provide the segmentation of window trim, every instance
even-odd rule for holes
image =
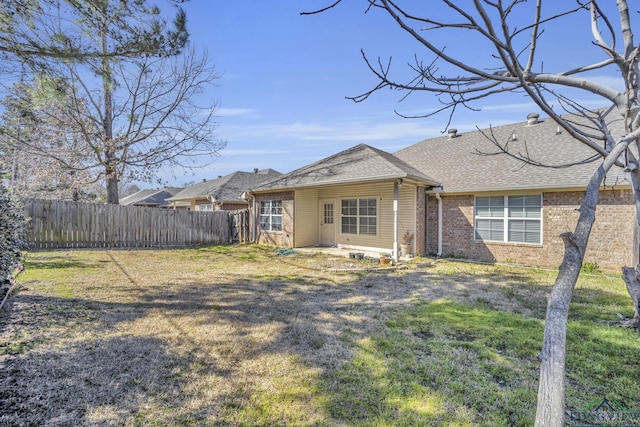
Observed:
[[[357,196],[355,197],[348,197],[340,198],[340,233],[346,235],[364,237],[379,237],[380,233],[380,202],[378,197],[370,196]],[[361,214],[361,201],[371,201],[371,200],[375,201],[375,215],[365,215]],[[371,218],[375,219],[375,232],[372,234],[361,232],[363,227],[372,227],[367,224],[363,224],[360,220],[365,218]],[[346,201],[352,201],[356,200],[355,211],[356,211],[355,215],[345,215],[344,210],[345,206],[342,204]],[[356,218],[355,225],[355,233],[344,231],[344,218]]]
[[[474,210],[473,214],[474,220],[473,224],[474,232],[473,239],[477,242],[501,243],[522,245],[537,246],[543,245],[543,235],[544,201],[542,193],[524,194],[519,193],[515,194],[508,194],[484,195],[482,196],[474,195]],[[526,196],[535,196],[539,197],[540,203],[540,216],[537,218],[517,217],[509,216],[509,197],[524,197]],[[537,221],[539,224],[539,242],[514,241],[509,239],[509,221],[521,221],[523,220],[528,221]],[[502,232],[503,236],[503,240],[485,240],[479,237],[478,232],[478,219],[491,220],[500,220],[503,224],[503,228]],[[478,198],[488,198],[491,197],[503,197],[502,216],[479,216],[477,212]]]
[[[258,225],[260,230],[266,232],[270,232],[281,233],[283,230],[283,199],[269,199],[267,200],[260,200],[258,206]],[[275,230],[273,227],[274,225],[273,218],[277,218],[280,217],[280,223],[279,221],[280,228]],[[280,214],[272,212],[274,208],[273,203],[279,203],[279,206],[275,206],[276,209],[279,208]],[[268,219],[268,228],[262,226],[266,223],[262,221],[264,217]],[[268,205],[268,212],[263,214],[263,208]]]

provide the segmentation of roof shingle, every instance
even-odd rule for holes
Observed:
[[[418,169],[438,179],[447,193],[536,189],[585,188],[589,180],[602,161],[592,149],[577,141],[550,119],[546,119],[533,124],[522,122],[460,134],[453,138],[446,136],[425,140],[394,153],[395,156]],[[510,152],[521,155],[526,155],[539,163],[554,167],[543,167],[527,164],[504,153],[496,154],[498,151],[491,138],[501,143],[508,143]],[[606,185],[623,184],[625,179],[619,170],[612,170],[607,178]],[[579,162],[590,158],[592,161],[568,167],[559,167],[567,164]]]
[[[172,201],[177,201],[199,199],[211,199],[220,202],[245,202],[241,197],[242,193],[260,184],[277,178],[283,174],[271,169],[266,169],[254,172],[247,172],[237,171],[217,179],[205,181],[186,188],[167,200]]]
[[[152,189],[142,190],[130,195],[120,198],[119,203],[121,205],[157,206],[169,206],[166,200],[177,193],[182,190],[181,188],[171,187],[160,189]]]
[[[252,189],[256,191],[265,191],[279,189],[286,189],[324,185],[331,185],[389,179],[406,178],[413,179],[431,185],[435,185],[437,181],[421,172],[416,168],[387,152],[369,146],[365,144],[360,144],[351,148],[286,174],[281,177]]]

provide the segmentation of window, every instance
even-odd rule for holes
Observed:
[[[497,197],[476,197],[476,240],[504,241],[504,196]]]
[[[325,203],[324,206],[324,218],[323,223],[326,224],[333,224],[334,222],[334,204],[332,203]]]
[[[491,196],[475,197],[475,240],[537,244],[541,244],[542,208],[542,195],[526,195],[524,196]]]
[[[198,205],[198,210],[201,211],[212,212],[213,210],[213,205],[211,204],[200,204],[202,205]]]
[[[282,200],[267,200],[263,201],[260,201],[259,214],[260,224],[260,228],[265,231],[282,231]]]
[[[370,235],[375,236],[377,233],[377,199],[373,198],[361,199],[344,199],[341,201],[342,215],[342,233],[349,234]]]
[[[357,212],[357,199],[348,199],[346,200],[342,200],[342,233],[349,234],[357,234],[357,222],[358,217]]]

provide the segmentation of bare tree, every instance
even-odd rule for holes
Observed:
[[[74,100],[86,100],[68,106],[68,113],[73,119],[82,136],[83,142],[95,152],[96,165],[101,165],[106,179],[108,203],[117,203],[117,187],[120,176],[130,180],[151,181],[160,167],[177,165],[187,168],[200,166],[211,162],[224,143],[215,139],[214,134],[215,124],[213,120],[216,105],[202,96],[206,88],[213,85],[218,76],[214,68],[208,65],[206,58],[199,58],[191,50],[177,57],[161,58],[144,58],[134,64],[115,64],[111,72],[113,79],[112,83],[93,90],[83,74],[77,68],[66,65],[66,74],[74,84],[71,88]],[[90,117],[84,115],[84,109],[91,111]],[[111,103],[105,100],[108,93]]]
[[[0,169],[7,170],[9,187],[15,194],[25,197],[54,198],[73,200],[97,200],[104,194],[104,189],[98,175],[92,166],[94,153],[86,146],[78,142],[82,140],[71,125],[66,119],[64,95],[54,82],[38,79],[32,83],[21,82],[14,85],[12,92],[1,101],[4,111],[0,118]]]
[[[442,104],[441,108],[425,116],[447,111],[452,115],[460,107],[471,108],[478,101],[497,95],[518,91],[523,92],[578,142],[589,147],[603,160],[587,186],[575,231],[561,235],[565,245],[564,258],[548,302],[542,349],[538,357],[541,363],[536,426],[564,426],[565,341],[569,306],[582,264],[595,214],[600,188],[607,172],[614,167],[622,168],[633,190],[636,207],[636,223],[640,217],[640,171],[638,159],[640,144],[640,76],[638,64],[640,48],[634,40],[628,1],[611,2],[589,1],[564,2],[480,0],[465,1],[441,0],[439,9],[433,3],[392,0],[366,0],[366,12],[383,11],[416,42],[427,56],[424,60],[417,55],[409,65],[409,77],[404,77],[390,60],[373,60],[363,52],[364,61],[379,81],[375,87],[352,99],[358,102],[365,100],[379,90],[388,88],[402,91],[403,96],[426,93],[436,96]],[[541,47],[546,31],[563,25],[563,19],[576,14],[583,14],[586,38],[594,45],[594,54],[577,67],[547,71],[546,55],[551,49]],[[623,268],[623,276],[635,305],[635,317],[629,324],[636,327],[640,324],[640,264],[633,268]],[[620,89],[604,84],[593,76],[593,71],[608,71],[618,76]],[[581,105],[576,94],[586,94],[600,100],[604,108],[592,111]],[[535,160],[519,153],[511,153],[508,146],[494,140],[499,151],[534,164]],[[568,51],[561,38],[553,38],[553,50]],[[304,14],[318,13],[337,7],[342,1],[338,0],[322,9]],[[636,240],[634,260],[637,264],[639,244]],[[474,49],[468,48],[471,39]]]
[[[92,162],[79,165],[67,162],[54,151],[47,150],[42,140],[20,141],[31,152],[51,156],[70,169],[91,170],[106,181],[107,203],[118,203],[118,181],[122,178],[152,181],[160,168],[174,165],[197,167],[211,162],[224,143],[215,139],[213,116],[216,105],[203,94],[219,77],[205,55],[197,55],[193,50],[185,49],[187,42],[186,17],[180,9],[176,15],[174,30],[164,31],[159,9],[142,2],[63,0],[42,0],[41,4],[51,4],[58,13],[35,13],[29,18],[38,24],[37,32],[21,31],[22,38],[6,37],[5,45],[23,47],[15,55],[30,58],[30,64],[45,80],[54,84],[59,92],[64,93],[64,103],[59,103],[59,113],[48,118],[47,123],[61,122],[59,127],[71,130],[60,136],[67,146],[72,145],[92,154]],[[36,53],[24,52],[24,43],[45,46],[46,62],[32,59],[42,58]]]

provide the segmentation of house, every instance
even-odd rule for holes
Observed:
[[[342,247],[392,253],[400,235],[409,230],[415,234],[423,233],[427,218],[421,217],[419,206],[425,201],[425,188],[436,186],[439,182],[391,154],[364,144],[360,144],[352,148],[294,171],[251,191],[256,232],[255,240],[260,243],[283,246],[289,243],[296,247],[317,245]]]
[[[199,183],[186,188],[166,200],[176,206],[181,203],[189,206],[191,210],[198,211],[213,211],[246,209],[249,203],[242,197],[244,192],[249,189],[274,179],[282,175],[281,173],[271,169],[266,169],[262,170],[254,169],[254,172],[246,172],[238,171],[218,178],[213,180],[205,180]]]
[[[492,262],[515,262],[532,265],[559,266],[565,249],[559,235],[574,228],[585,187],[601,160],[592,151],[563,131],[551,120],[540,120],[537,114],[530,114],[527,121],[459,134],[454,128],[445,136],[425,140],[392,154],[362,144],[284,175],[251,191],[256,242],[281,246],[290,244],[294,247],[324,245],[392,253],[397,259],[402,236],[407,232],[416,236],[412,252],[419,255],[434,255]],[[618,170],[610,172],[601,191],[597,215],[585,259],[605,269],[615,269],[633,260],[634,210],[632,190]],[[536,160],[545,166],[528,164],[499,151],[493,140],[508,145],[510,152]]]
[[[127,205],[149,207],[159,207],[166,208],[171,205],[166,200],[182,190],[182,188],[168,187],[167,188],[142,190],[127,196],[120,198],[119,203],[121,205]]]

